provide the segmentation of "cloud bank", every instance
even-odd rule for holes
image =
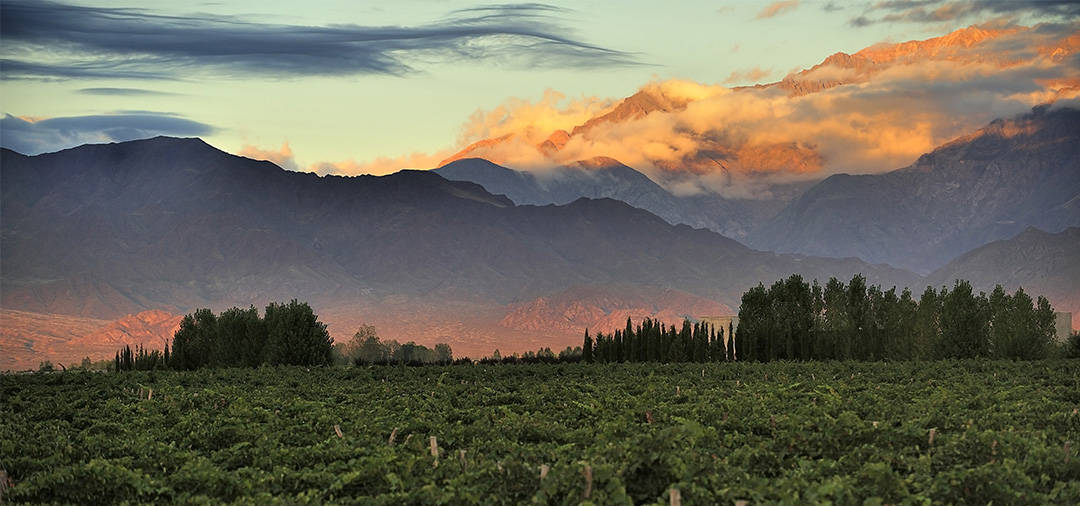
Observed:
[[[415,26],[364,26],[352,24],[308,26],[257,23],[238,18],[195,14],[184,16],[160,15],[144,9],[89,7],[45,1],[7,0],[0,4],[0,31],[5,36],[0,67],[4,79],[62,79],[95,78],[181,79],[193,73],[208,73],[219,76],[263,76],[267,77],[340,76],[371,74],[405,75],[416,71],[420,61],[458,62],[476,60],[522,67],[589,67],[638,64],[636,55],[587,43],[574,36],[561,20],[568,11],[544,4],[498,5],[453,11],[444,20]]]
[[[461,147],[472,144],[461,156],[480,156],[518,169],[541,170],[599,156],[612,157],[643,172],[670,189],[682,193],[717,192],[727,196],[753,197],[771,182],[819,178],[838,172],[869,173],[901,168],[943,143],[982,127],[991,120],[1026,112],[1036,105],[1077,96],[1080,90],[1080,23],[1017,27],[970,27],[936,39],[874,46],[851,56],[839,52],[815,67],[770,85],[736,88],[683,81],[653,82],[625,101],[592,98],[568,100],[552,91],[536,102],[513,98],[494,110],[474,114],[462,127]]]
[[[187,137],[205,136],[214,133],[215,127],[168,113],[129,112],[116,114],[45,118],[16,117],[6,113],[0,120],[0,145],[23,154],[32,155],[64,149],[88,143],[119,142],[153,137],[160,135]]]

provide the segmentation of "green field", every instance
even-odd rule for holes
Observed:
[[[187,372],[0,374],[0,465],[11,479],[4,499],[19,503],[178,502],[399,503],[669,503],[670,489],[678,489],[683,504],[733,504],[737,502],[848,503],[1080,504],[1080,360],[1027,362],[775,363],[559,365],[236,369]],[[432,456],[432,437],[436,438],[438,458]]]

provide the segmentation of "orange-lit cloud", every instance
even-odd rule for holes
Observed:
[[[264,160],[272,162],[285,169],[295,171],[300,171],[299,167],[293,157],[293,153],[287,141],[285,141],[279,150],[267,150],[259,148],[253,145],[245,145],[235,154],[257,160]]]
[[[392,173],[404,169],[428,169],[437,167],[438,162],[451,154],[452,150],[445,150],[430,154],[418,152],[397,157],[379,157],[373,160],[358,162],[354,160],[345,160],[334,162],[325,161],[313,163],[308,166],[309,171],[322,174],[357,175],[365,174],[380,175]]]
[[[756,19],[762,19],[771,18],[779,15],[794,9],[798,6],[799,2],[798,0],[779,0],[768,5],[760,11],[756,17]]]
[[[670,189],[682,193],[712,191],[733,196],[752,196],[769,181],[822,177],[837,172],[862,173],[890,170],[910,164],[919,156],[952,139],[975,130],[995,118],[1015,115],[1041,103],[1075,96],[1080,76],[1080,37],[1076,26],[996,29],[973,28],[928,41],[877,46],[853,55],[835,55],[814,69],[791,76],[773,86],[737,89],[678,80],[648,83],[628,102],[596,100],[575,104],[572,114],[551,104],[557,95],[550,91],[538,104],[513,99],[491,113],[477,113],[462,127],[467,141],[486,140],[467,153],[520,169],[536,170],[599,156],[612,157],[643,172]],[[543,148],[544,139],[555,130],[573,131],[556,150]]]
[[[722,82],[725,84],[751,84],[759,82],[764,79],[770,77],[773,73],[772,69],[762,69],[759,67],[755,67],[742,71],[734,71]]]
[[[512,98],[490,111],[476,110],[463,127],[459,139],[459,144],[464,145],[485,139],[501,137],[510,134],[527,143],[536,144],[542,143],[553,132],[559,130],[569,130],[613,106],[614,100],[589,97],[569,100],[561,93],[548,88],[538,102],[532,102],[518,98]]]
[[[360,162],[353,160],[329,161],[321,161],[304,165],[296,161],[293,151],[286,140],[279,149],[265,149],[252,145],[245,145],[235,154],[258,160],[267,160],[287,170],[319,173],[317,174],[358,175],[366,174],[381,175],[391,173],[399,170],[412,168],[419,169],[427,169],[436,167],[438,162],[450,154],[450,150],[441,151],[433,154],[415,153],[398,157],[381,157],[370,161]]]

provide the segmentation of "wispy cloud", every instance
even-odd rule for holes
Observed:
[[[772,69],[761,69],[759,66],[741,71],[734,71],[722,82],[725,84],[752,84],[757,83],[766,78],[770,77],[773,73]]]
[[[177,95],[176,93],[137,88],[94,87],[96,88],[83,88],[77,91],[82,94],[108,96],[166,96]]]
[[[771,18],[793,10],[799,5],[799,0],[779,0],[768,5],[760,11],[756,17],[756,19],[762,19]]]
[[[45,1],[7,0],[0,4],[0,31],[5,36],[0,65],[4,79],[140,78],[177,79],[200,72],[224,76],[265,76],[269,77],[336,76],[371,74],[405,75],[417,71],[420,62],[481,60],[520,67],[578,67],[638,65],[636,55],[588,43],[576,37],[563,21],[567,10],[544,4],[497,5],[458,10],[439,21],[415,26],[364,26],[352,24],[309,26],[256,23],[241,18],[203,15],[171,16],[140,9],[77,6]],[[27,55],[45,55],[31,60]]]
[[[169,113],[130,113],[44,118],[17,117],[6,113],[0,120],[0,145],[24,154],[36,154],[74,147],[85,143],[118,142],[164,135],[175,136],[205,136],[214,133],[216,129],[212,126]]]
[[[883,0],[866,6],[862,14],[851,19],[849,24],[859,27],[880,23],[934,23],[971,20],[989,17],[1011,16],[1030,14],[1046,19],[1073,20],[1080,16],[1080,4],[1075,0],[890,0]]]

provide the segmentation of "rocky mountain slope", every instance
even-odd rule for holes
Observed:
[[[878,175],[835,175],[815,185],[747,239],[752,246],[768,250],[838,257],[854,256],[873,263],[881,262],[924,273],[934,270],[960,254],[987,243],[1012,236],[1030,226],[1053,232],[1080,224],[1080,109],[1039,107],[1031,113],[1013,119],[998,120],[972,134],[949,143],[925,155],[909,167]]]
[[[1057,310],[1073,312],[1073,328],[1080,328],[1080,227],[1071,227],[1057,233],[1049,233],[1031,227],[1011,238],[992,242],[960,256],[927,277],[928,283],[934,286],[951,286],[955,279],[966,279],[971,281],[974,287],[989,292],[995,284],[1000,284],[1011,292],[1020,287],[1033,296],[1044,295],[1052,302]]]
[[[173,335],[178,328],[182,316],[154,310],[128,315],[113,321],[92,318],[5,309],[0,310],[0,371],[36,369],[43,361],[51,361],[55,367],[79,365],[83,358],[89,357],[93,360],[109,359],[122,347],[142,345],[150,349],[161,349],[166,342],[170,342]]]

